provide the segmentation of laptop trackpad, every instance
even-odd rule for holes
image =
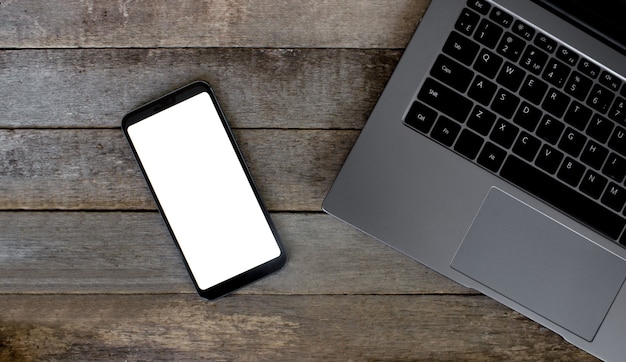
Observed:
[[[496,188],[492,188],[450,266],[491,289],[516,302],[588,341],[593,339],[626,277],[626,262],[577,233]]]

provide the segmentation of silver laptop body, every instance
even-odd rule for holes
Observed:
[[[438,95],[450,93],[466,96],[477,83],[477,77],[498,83],[472,66],[484,55],[499,55],[503,60],[498,72],[503,72],[507,64],[522,68],[526,47],[512,60],[503,54],[502,43],[509,33],[523,37],[519,24],[534,25],[536,33],[557,41],[556,47],[574,51],[576,61],[588,60],[607,69],[622,83],[626,74],[626,56],[533,2],[516,0],[475,1],[457,0],[433,0],[326,198],[322,206],[325,211],[457,282],[481,292],[553,330],[575,345],[602,359],[616,361],[626,357],[626,288],[622,288],[626,275],[626,249],[619,240],[623,233],[623,211],[600,211],[590,203],[619,199],[624,183],[601,173],[610,166],[587,166],[583,153],[598,145],[604,149],[611,140],[586,142],[578,155],[571,155],[566,140],[554,143],[535,134],[514,120],[524,105],[530,104],[542,111],[540,126],[556,121],[564,125],[564,134],[570,130],[573,138],[584,131],[541,109],[544,104],[552,108],[552,101],[526,102],[520,95],[521,89],[502,92],[499,84],[494,97],[520,97],[515,113],[510,117],[494,103],[482,104],[473,100],[470,116],[475,116],[476,105],[496,115],[495,123],[485,136],[475,130],[467,119],[459,119],[458,110],[469,106],[461,102],[449,105],[450,111],[437,109]],[[449,38],[453,30],[471,40],[479,39],[477,26],[466,35],[456,28],[463,10],[468,9],[488,20],[494,8],[513,16],[503,23],[504,33],[491,52],[482,52],[489,48],[479,42],[478,54],[465,66],[472,71],[469,88],[454,89],[459,71],[451,66],[454,55],[448,55],[442,63],[439,57],[444,46],[463,48],[466,44],[457,44]],[[528,134],[539,140],[537,153],[558,150],[563,158],[553,177],[567,176],[569,164],[586,166],[583,178],[600,174],[605,179],[607,196],[599,195],[581,203],[579,197],[570,197],[571,191],[559,192],[563,187],[575,190],[579,187],[545,181],[550,173],[530,169],[538,155],[528,161],[517,154],[517,144]],[[559,80],[546,80],[543,69],[535,77],[546,82],[549,90],[556,89],[571,102],[576,101],[575,95],[565,91],[571,73],[558,85]],[[484,140],[479,148],[456,146],[462,132],[482,136]],[[516,130],[510,141],[503,141],[494,129],[503,125]],[[578,102],[596,114],[595,99],[586,96]],[[437,120],[420,131],[420,121],[433,116]],[[555,53],[548,54],[548,63],[553,59],[569,60]],[[576,220],[595,216],[591,226]],[[417,99],[424,109],[415,112],[411,107]],[[533,72],[530,64],[525,70],[524,83]],[[490,8],[486,15],[479,14],[484,3]],[[510,179],[520,180],[523,186],[512,185]],[[561,211],[550,204],[554,201],[566,211]],[[617,132],[620,123],[614,123],[612,132]],[[427,136],[437,131],[437,140]],[[592,78],[593,87],[601,81]],[[531,193],[542,194],[545,201]],[[448,122],[439,125],[442,116]]]

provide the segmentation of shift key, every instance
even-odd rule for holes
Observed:
[[[473,103],[468,99],[462,96],[451,89],[436,81],[430,78],[427,78],[418,94],[418,99],[430,106],[459,122],[463,123],[470,113]]]

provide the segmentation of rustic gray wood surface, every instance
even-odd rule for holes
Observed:
[[[90,0],[1,0],[0,5],[0,333],[0,360],[350,360],[594,360],[550,331],[486,297],[459,286],[321,212],[320,204],[430,1],[426,0],[335,0],[313,1],[263,0],[98,1]],[[217,302],[207,302],[197,296],[118,126],[123,114],[147,101],[198,78],[213,85],[289,253],[289,262],[282,271]]]

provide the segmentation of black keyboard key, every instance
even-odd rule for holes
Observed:
[[[597,78],[600,73],[600,67],[594,63],[587,59],[583,58],[582,58],[579,63],[577,69],[584,74],[594,79]]]
[[[626,84],[624,84],[621,89],[620,94],[621,96],[626,98]]]
[[[584,166],[571,158],[567,157],[564,161],[559,170],[557,174],[557,177],[566,183],[573,187],[577,187],[581,180],[585,171],[585,166]]]
[[[584,135],[578,132],[573,129],[568,127],[565,132],[558,145],[559,148],[570,155],[577,157],[581,152],[586,143],[587,139]]]
[[[489,133],[492,127],[496,120],[496,115],[493,113],[478,105],[473,109],[467,121],[467,126],[477,132],[485,136]]]
[[[462,63],[467,65],[471,65],[475,58],[480,46],[476,43],[454,31],[453,31],[448,38],[443,48],[443,52]]]
[[[606,113],[614,98],[614,93],[602,86],[595,84],[592,89],[587,100],[587,103],[589,106],[602,113]]]
[[[626,100],[620,97],[618,97],[613,104],[613,105],[609,111],[608,116],[613,120],[621,123],[626,125]]]
[[[626,175],[626,160],[614,153],[611,153],[608,158],[602,170],[603,174],[617,182],[621,183]]]
[[[486,19],[483,19],[478,26],[476,31],[474,35],[474,39],[486,46],[490,48],[494,48],[503,32],[503,29],[498,25]]]
[[[570,98],[563,93],[553,88],[548,91],[548,92],[542,104],[542,108],[547,111],[558,117],[562,117],[570,102]]]
[[[580,56],[573,51],[573,50],[562,45],[558,47],[556,54],[557,58],[574,67],[577,63]]]
[[[564,120],[569,124],[575,127],[580,130],[584,130],[587,126],[590,120],[592,115],[592,111],[588,108],[584,106],[576,101],[573,101],[568,108],[568,109],[564,116]]]
[[[563,123],[547,115],[542,119],[539,125],[536,133],[539,137],[548,142],[552,144],[556,144],[560,137],[563,131],[564,127]]]
[[[467,5],[473,9],[484,15],[487,15],[491,7],[491,5],[485,1],[481,0],[468,0]]]
[[[491,105],[492,110],[507,118],[511,119],[520,102],[520,98],[510,92],[502,88],[498,90],[498,91]]]
[[[544,144],[540,150],[535,161],[535,163],[538,167],[551,174],[554,174],[558,169],[564,156],[563,153],[549,146]]]
[[[624,219],[555,179],[547,175],[514,156],[509,156],[500,173],[503,178],[541,199],[574,218],[579,220],[590,227],[614,240],[618,238],[626,224]]]
[[[512,30],[514,33],[528,41],[532,40],[535,34],[535,30],[527,24],[519,20],[516,20],[513,25]]]
[[[497,89],[496,84],[481,76],[481,75],[477,75],[473,81],[467,94],[473,99],[479,102],[484,105],[489,105],[494,96]]]
[[[626,155],[626,131],[624,128],[617,126],[608,142],[609,147],[625,157]]]
[[[608,149],[597,143],[592,140],[589,140],[583,150],[581,156],[581,161],[593,168],[597,170],[601,168],[605,161],[609,153]]]
[[[530,162],[534,160],[541,145],[541,141],[528,133],[522,132],[515,143],[512,150],[517,155],[521,157]]]
[[[525,75],[525,71],[509,62],[506,62],[500,71],[496,79],[499,84],[505,87],[514,92],[516,92],[524,79]]]
[[[517,61],[520,57],[527,43],[520,38],[508,32],[506,32],[502,38],[496,50],[496,52],[512,61]]]
[[[546,64],[548,59],[548,55],[544,52],[533,46],[529,45],[524,52],[522,57],[519,62],[522,67],[532,72],[537,75],[541,73],[544,68]]]
[[[593,115],[586,132],[588,135],[601,142],[606,142],[611,134],[614,127],[613,123],[599,115]]]
[[[579,188],[586,194],[595,199],[599,199],[603,192],[608,182],[606,178],[589,169],[583,178]]]
[[[539,32],[535,38],[534,44],[541,49],[549,53],[553,53],[556,48],[557,44],[557,42],[546,35]]]
[[[570,67],[563,63],[555,59],[551,59],[546,66],[542,75],[542,78],[557,87],[561,87],[565,82],[570,72]]]
[[[460,15],[455,24],[455,29],[466,35],[471,35],[477,26],[480,19],[480,16],[474,12],[468,9],[463,9]]]
[[[454,147],[455,150],[466,157],[472,160],[476,158],[482,146],[483,142],[483,138],[480,136],[466,129],[464,129],[461,133]]]
[[[529,75],[524,81],[520,90],[520,95],[531,102],[537,105],[541,103],[548,89],[548,85],[541,80],[531,75]]]
[[[405,123],[415,129],[424,133],[428,133],[432,127],[438,115],[437,112],[424,105],[424,104],[416,100],[412,105],[405,119]]]
[[[509,14],[497,8],[493,8],[489,16],[491,20],[504,27],[508,27],[512,24],[513,20],[513,17]]]
[[[439,55],[432,68],[431,69],[430,74],[435,78],[447,85],[461,92],[465,92],[471,81],[474,75],[474,73],[466,67],[444,55]]]
[[[464,122],[472,108],[473,104],[470,100],[464,97],[431,78],[427,78],[418,95],[418,99],[422,101],[427,105],[439,111],[460,122]]]
[[[461,129],[461,127],[457,122],[453,121],[448,118],[444,116],[440,116],[435,124],[431,133],[431,137],[436,140],[440,142],[446,146],[450,147],[454,142]]]
[[[601,199],[601,202],[615,211],[619,212],[623,209],[626,202],[626,189],[625,189],[614,183],[610,183],[606,189]]]
[[[479,54],[476,60],[474,65],[474,69],[490,78],[494,78],[498,71],[503,61],[503,58],[490,51],[484,48]]]
[[[527,102],[523,101],[517,111],[513,120],[513,122],[529,131],[533,132],[537,126],[542,116],[542,112],[538,109]]]
[[[500,118],[497,121],[490,135],[490,139],[497,144],[505,148],[510,148],[515,140],[519,132],[519,128],[510,123],[505,120]]]
[[[619,90],[622,85],[622,81],[614,74],[607,71],[603,71],[599,79],[599,82],[615,92]]]
[[[578,72],[574,71],[570,76],[564,87],[564,91],[569,94],[581,101],[585,100],[592,86],[592,81],[587,77]]]
[[[489,170],[495,173],[499,170],[506,157],[506,151],[491,143],[492,142],[487,142],[480,153],[477,160],[478,163]]]

